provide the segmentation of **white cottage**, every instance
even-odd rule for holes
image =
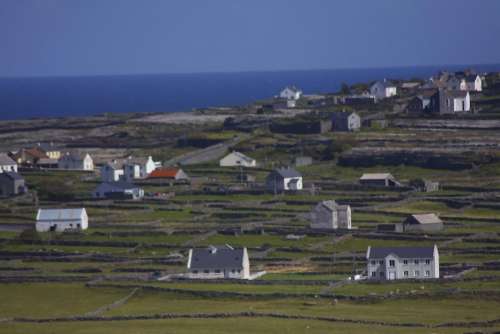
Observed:
[[[89,154],[87,153],[80,155],[81,154],[67,152],[66,154],[62,155],[58,162],[58,168],[65,170],[72,170],[93,171],[94,169],[94,165],[93,160]]]
[[[7,172],[16,172],[17,174],[18,168],[18,167],[17,163],[6,154],[4,153],[0,153],[0,173]]]
[[[334,200],[330,200],[326,201],[323,201],[316,205],[311,212],[311,228],[316,229],[352,229],[351,213],[351,209],[349,205],[341,205],[337,204]]]
[[[303,93],[301,90],[294,86],[287,86],[281,91],[279,97],[283,99],[290,100],[299,100]]]
[[[60,232],[68,230],[86,230],[88,227],[88,217],[85,208],[80,208],[76,209],[39,209],[36,218],[36,231],[41,232],[55,231]]]
[[[123,166],[124,174],[124,179],[129,182],[131,182],[135,179],[144,179],[152,172],[156,169],[161,167],[161,163],[153,160],[152,156],[145,159],[141,158],[136,158],[130,157],[126,159]]]
[[[471,111],[470,96],[469,91],[455,90],[441,90],[439,94],[440,94],[440,114],[445,114],[466,113]]]
[[[190,249],[189,252],[187,267],[188,271],[188,277],[200,279],[250,279],[250,265],[248,253],[246,248],[235,249],[228,245],[220,247],[211,246],[205,249]]]
[[[220,161],[220,166],[223,167],[234,167],[238,166],[247,167],[256,167],[256,160],[236,151],[233,151],[233,152],[227,155],[223,158]]]
[[[397,95],[397,89],[396,85],[393,84],[385,79],[383,80],[385,81],[378,81],[373,84],[370,88],[370,94],[374,96],[378,99],[381,99],[391,97]]]
[[[468,75],[462,79],[460,83],[460,90],[467,91],[479,92],[482,91],[482,80],[480,76],[478,75]]]

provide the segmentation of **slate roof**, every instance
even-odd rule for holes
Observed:
[[[67,152],[63,155],[62,155],[60,159],[67,160],[79,161],[83,161],[86,155],[87,154],[81,154],[74,152]]]
[[[331,116],[332,116],[332,120],[347,120],[350,115],[354,114],[358,115],[357,114],[353,112],[333,112]]]
[[[393,254],[401,258],[433,258],[434,252],[434,247],[432,246],[430,247],[370,247],[368,259],[380,259],[385,258],[388,254]]]
[[[385,88],[392,87],[396,87],[396,85],[390,81],[386,80],[382,81],[377,81],[371,86],[375,86],[374,85],[379,83]]]
[[[212,246],[205,249],[193,249],[191,259],[190,265],[190,269],[219,268],[243,268],[243,261],[244,249],[233,249],[226,246],[220,247],[216,247]]]
[[[75,209],[39,209],[37,216],[37,221],[43,221],[47,220],[51,221],[60,220],[64,221],[73,220],[79,220],[83,213],[85,213],[85,208],[77,208]]]
[[[289,168],[279,168],[274,170],[274,173],[276,173],[280,175],[281,177],[286,178],[302,177],[302,176],[299,172],[292,168],[288,167]]]
[[[131,183],[124,181],[116,181],[114,182],[107,182],[103,183],[98,187],[105,185],[115,189],[126,190],[131,189],[135,189],[139,187]]]
[[[321,205],[327,209],[331,211],[333,211],[337,210],[338,205],[337,204],[334,200],[326,200],[328,201],[324,201],[320,202],[320,206]]]
[[[433,213],[430,213],[426,214],[414,214],[410,216],[413,217],[417,223],[422,224],[431,224],[442,223],[441,219],[435,214]]]
[[[366,173],[361,176],[360,180],[377,180],[394,179],[394,177],[389,173]]]
[[[0,153],[0,165],[16,165],[16,162],[12,159],[6,154],[4,153]]]
[[[256,160],[254,159],[249,157],[240,152],[236,151],[232,151],[234,152],[230,153],[223,158],[224,159],[232,155],[234,155],[243,160],[250,163]]]

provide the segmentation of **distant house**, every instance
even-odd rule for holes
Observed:
[[[396,187],[399,187],[401,184],[389,173],[364,173],[359,180],[360,184],[370,186]]]
[[[16,172],[10,171],[6,171],[0,174],[0,197],[8,197],[17,195],[25,193],[27,189],[25,185],[25,180]]]
[[[182,169],[174,167],[166,167],[162,168],[159,168],[151,172],[149,176],[148,175],[148,179],[154,179],[175,180],[189,180],[189,177]]]
[[[280,192],[290,190],[301,190],[303,187],[303,183],[302,176],[299,172],[292,168],[288,167],[289,168],[279,168],[274,170],[267,176],[266,180],[266,184],[269,190],[276,192]]]
[[[279,97],[283,99],[290,100],[299,100],[302,95],[302,91],[296,87],[294,86],[287,86],[281,91]]]
[[[7,172],[17,172],[18,170],[18,166],[16,162],[10,157],[6,154],[4,153],[0,153],[0,173]]]
[[[429,192],[438,191],[439,189],[439,182],[422,179],[414,179],[409,182],[409,185],[415,189],[416,190],[422,192]]]
[[[92,193],[93,198],[121,199],[140,199],[144,197],[144,190],[137,186],[127,182],[123,181],[119,181],[117,182],[107,182],[101,183]]]
[[[412,99],[408,104],[407,108],[407,112],[411,114],[415,113],[416,114],[424,112],[430,113],[439,112],[439,91],[436,89],[427,89],[419,92],[417,96]]]
[[[136,179],[143,179],[147,177],[153,171],[161,166],[161,162],[155,162],[151,155],[147,158],[136,158],[130,157],[126,159],[123,165],[124,175],[124,179],[129,182],[131,182]]]
[[[80,208],[76,209],[39,209],[36,218],[36,230],[39,232],[55,231],[60,232],[68,230],[84,230],[88,228],[88,217],[85,208]]]
[[[460,90],[467,91],[479,92],[482,91],[482,80],[480,76],[478,75],[470,74],[472,75],[467,75],[463,78],[462,79],[460,83]]]
[[[294,166],[299,167],[304,166],[308,166],[312,164],[313,162],[313,161],[312,157],[308,156],[297,156],[299,157],[295,157],[293,162]]]
[[[226,246],[218,247],[211,246],[205,249],[190,249],[189,252],[187,267],[189,278],[208,279],[250,279],[250,264],[247,249],[245,248],[235,249],[227,245]]]
[[[470,95],[468,91],[454,90],[440,90],[440,114],[451,114],[467,112],[471,112]]]
[[[233,167],[237,166],[248,167],[256,167],[256,160],[236,151],[233,151],[233,152],[227,155],[223,158],[221,159],[219,163],[221,167]]]
[[[93,160],[88,153],[80,154],[67,152],[66,154],[62,155],[58,162],[58,169],[69,170],[94,171],[94,165]]]
[[[366,256],[367,260],[367,269],[368,279],[377,280],[421,279],[434,279],[439,278],[439,254],[437,246],[435,245],[432,247],[373,247],[368,247]]]
[[[53,159],[58,160],[61,156],[61,151],[55,144],[51,142],[49,143],[38,143],[37,145],[38,149],[39,149],[46,154],[49,159]]]
[[[358,114],[354,112],[332,112],[332,131],[356,131],[360,129],[361,125],[361,120]]]
[[[316,229],[351,229],[352,226],[351,221],[351,209],[349,205],[341,205],[337,204],[334,200],[330,200],[326,201],[323,201],[316,205],[311,212],[311,228]]]
[[[115,160],[112,161],[107,163],[101,167],[100,172],[101,181],[104,182],[114,182],[122,180],[124,176],[123,164]]]
[[[11,155],[12,159],[16,161],[17,164],[27,166],[33,166],[37,164],[40,159],[46,159],[49,157],[42,150],[37,147],[32,148],[23,148],[16,152]]]
[[[432,213],[426,214],[415,214],[411,215],[405,220],[403,224],[405,232],[434,232],[441,231],[444,227],[441,219],[437,215]]]
[[[384,79],[384,81],[378,81],[373,84],[370,88],[370,94],[374,96],[378,99],[381,99],[391,97],[397,95],[397,86],[392,83],[391,82]]]

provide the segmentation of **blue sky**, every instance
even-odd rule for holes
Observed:
[[[500,63],[500,1],[492,0],[282,0],[0,0],[0,76],[100,75],[107,74],[206,72],[300,69],[345,68]]]

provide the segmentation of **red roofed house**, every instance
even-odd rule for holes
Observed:
[[[159,168],[153,171],[149,174],[148,179],[159,179],[180,180],[188,180],[189,178],[188,176],[182,169],[174,167],[168,167],[164,168]]]

